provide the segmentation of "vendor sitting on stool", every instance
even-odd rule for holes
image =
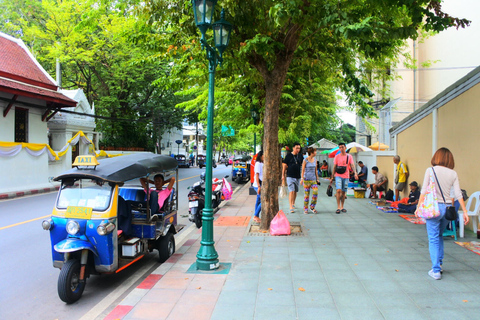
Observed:
[[[388,179],[380,173],[377,171],[379,170],[377,166],[373,166],[371,170],[372,170],[372,172],[375,177],[375,182],[372,184],[366,185],[371,189],[371,193],[370,198],[376,198],[376,192],[379,191],[385,191],[385,188],[388,181]]]
[[[398,212],[407,213],[414,213],[417,207],[418,202],[420,194],[420,190],[418,189],[418,185],[416,181],[414,181],[409,184],[410,186],[410,192],[408,202],[407,204],[398,203]]]

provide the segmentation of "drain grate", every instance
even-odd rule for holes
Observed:
[[[288,236],[293,236],[297,237],[300,236],[305,236],[304,230],[305,230],[304,226],[302,226],[300,222],[290,222],[290,224],[291,234]],[[255,224],[256,225],[250,225],[250,226],[248,230],[247,236],[257,236],[262,237],[267,236],[271,236],[270,232],[261,231],[259,225]]]

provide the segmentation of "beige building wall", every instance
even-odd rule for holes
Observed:
[[[423,179],[426,168],[430,165],[432,145],[432,116],[431,114],[413,125],[406,130],[397,135],[397,154],[401,157],[401,161],[405,163],[408,169],[409,173],[408,183],[415,181],[420,185],[423,183]],[[408,196],[409,188],[406,188],[402,194],[402,197]]]
[[[419,43],[418,48],[418,59],[420,63],[428,61],[434,62],[431,67],[419,71],[418,75],[419,93],[418,99],[427,102],[450,85],[464,76],[475,68],[480,65],[480,43],[477,39],[480,32],[480,1],[476,0],[444,0],[442,3],[442,10],[451,16],[456,17],[465,18],[472,21],[470,26],[464,29],[449,28],[432,37],[426,39],[423,43]]]
[[[477,147],[480,139],[479,121],[480,117],[480,84],[477,85],[442,107],[438,111],[438,147],[446,147],[452,151],[455,159],[455,170],[459,177],[461,188],[466,190],[469,195],[476,191],[480,191],[480,169],[476,164],[480,158],[480,148]]]

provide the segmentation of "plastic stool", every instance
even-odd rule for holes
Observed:
[[[452,230],[445,229],[443,235],[441,236],[445,237],[450,236],[454,236],[454,240],[457,241],[456,223],[456,221],[450,221],[450,223]]]

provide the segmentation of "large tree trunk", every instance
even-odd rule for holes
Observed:
[[[265,81],[265,105],[264,128],[264,165],[261,200],[262,206],[262,210],[261,229],[268,230],[272,220],[279,210],[278,195],[278,187],[281,181],[281,170],[282,170],[280,149],[278,135],[279,128],[278,124],[279,116],[279,111],[281,96],[288,70],[296,49],[301,29],[298,25],[292,25],[289,29],[283,42],[285,46],[283,50],[277,53],[276,61],[272,71],[268,70],[267,63],[261,56],[254,54],[250,57],[250,62],[262,75]]]

